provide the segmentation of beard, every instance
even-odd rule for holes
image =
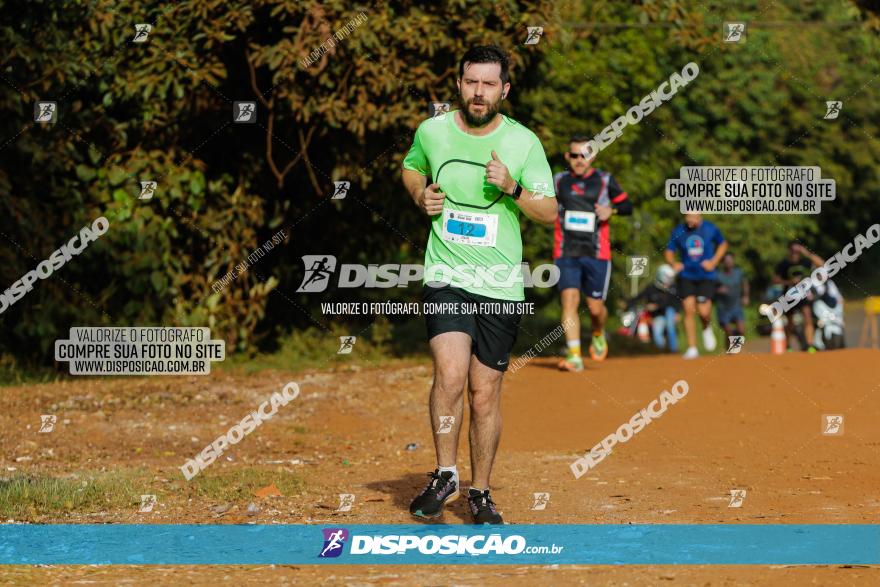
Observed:
[[[459,94],[459,105],[462,116],[469,126],[474,127],[481,127],[492,121],[499,111],[501,99],[493,103],[483,99],[477,100],[473,98],[468,102]],[[470,108],[476,101],[476,103],[484,106],[484,110],[482,114],[476,114],[471,112]]]

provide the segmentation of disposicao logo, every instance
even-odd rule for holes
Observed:
[[[556,555],[561,553],[565,547],[554,544],[529,546],[524,536],[516,534],[505,536],[500,534],[452,535],[373,534],[369,535],[350,534],[348,530],[341,528],[327,528],[322,530],[325,542],[317,558],[335,558],[340,556],[345,549],[346,542],[350,543],[348,555],[448,555],[457,556],[468,555],[472,556],[499,555]]]
[[[536,287],[545,288],[555,286],[559,279],[559,269],[553,264],[542,264],[532,269],[527,262],[512,265],[498,264],[491,266],[464,264],[453,267],[442,264],[431,265],[426,274],[423,264],[339,264],[338,269],[337,288],[382,288],[405,287],[414,281],[421,282],[423,277],[427,283],[450,284],[460,287],[472,286],[509,287],[520,283],[525,287]],[[331,282],[331,278],[337,271],[337,259],[332,254],[302,255],[305,272],[297,293],[318,293],[326,291]],[[453,227],[457,234],[476,237],[483,235],[485,227],[464,223]]]
[[[338,557],[342,554],[344,545],[349,536],[348,530],[341,528],[326,528],[322,530],[324,537],[323,548],[319,554],[319,558],[333,558]]]

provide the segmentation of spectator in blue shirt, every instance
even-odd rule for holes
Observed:
[[[684,323],[688,346],[683,358],[691,359],[699,356],[696,340],[695,315],[698,311],[703,326],[702,335],[705,350],[711,352],[715,350],[717,342],[712,330],[711,317],[712,297],[716,289],[717,277],[715,269],[726,252],[728,245],[720,231],[713,223],[703,220],[700,213],[685,214],[685,221],[673,230],[665,251],[665,259],[674,269],[678,275],[677,291],[681,299],[684,312]],[[677,261],[676,254],[680,257],[681,261]]]

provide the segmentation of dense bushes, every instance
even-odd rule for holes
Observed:
[[[432,100],[454,100],[458,57],[472,44],[495,42],[511,49],[513,90],[506,111],[540,134],[556,171],[562,168],[561,154],[572,131],[595,134],[689,60],[699,61],[702,73],[690,86],[601,154],[599,165],[613,172],[632,195],[639,211],[635,220],[615,220],[616,249],[621,253],[647,252],[655,257],[678,213],[662,196],[663,182],[683,165],[764,164],[819,165],[838,181],[838,197],[821,217],[723,217],[718,224],[737,241],[752,278],[765,279],[784,242],[798,235],[825,254],[876,217],[878,116],[871,83],[878,72],[876,34],[861,26],[859,11],[843,0],[802,11],[802,3],[777,3],[765,12],[746,5],[737,19],[835,21],[847,26],[751,30],[744,46],[718,44],[721,14],[682,10],[677,2],[559,4],[547,1],[426,3],[399,1],[355,8],[344,2],[202,0],[158,6],[151,2],[3,3],[0,33],[0,288],[5,289],[91,220],[104,214],[111,222],[110,232],[0,316],[0,350],[51,364],[51,344],[72,325],[210,325],[231,349],[243,350],[299,327],[335,332],[317,306],[318,298],[295,293],[302,278],[301,254],[327,253],[346,263],[418,263],[422,258],[428,227],[399,184],[400,162]],[[288,238],[222,288],[211,287],[282,228]],[[414,288],[352,292],[329,290],[322,299],[415,300]],[[525,253],[533,265],[549,259],[551,231],[540,228],[525,231]],[[368,17],[306,69],[300,61],[362,12]],[[57,100],[60,119],[53,125],[32,124],[34,101]],[[257,124],[233,124],[232,109],[235,101],[257,102]],[[833,124],[820,119],[825,98],[846,97],[842,118]],[[522,45],[527,25],[546,28],[539,45]],[[328,200],[336,179],[352,182],[346,200]],[[135,23],[153,23],[147,43],[131,43]],[[141,181],[159,183],[153,200],[138,200]],[[642,23],[646,28],[618,29],[601,24]],[[534,291],[538,302],[551,302],[554,294]]]

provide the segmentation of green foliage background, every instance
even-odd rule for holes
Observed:
[[[513,89],[505,111],[540,135],[555,171],[563,169],[562,153],[572,132],[595,134],[690,61],[700,64],[700,76],[599,155],[598,166],[614,173],[638,207],[636,217],[614,219],[615,278],[611,302],[628,290],[621,272],[627,254],[648,253],[655,262],[679,214],[663,197],[663,183],[685,165],[816,165],[837,182],[837,201],[825,205],[820,216],[715,216],[755,284],[765,284],[788,239],[798,238],[822,256],[830,254],[878,219],[878,59],[877,16],[849,0],[689,3],[666,0],[630,2],[471,1],[378,3],[261,1],[99,2],[3,2],[0,8],[0,289],[7,288],[99,215],[110,218],[111,231],[0,315],[0,352],[50,365],[52,344],[74,325],[210,325],[232,350],[271,348],[288,333],[308,328],[330,335],[339,327],[320,313],[319,300],[417,300],[417,288],[328,291],[323,297],[295,293],[303,274],[301,254],[335,254],[340,263],[418,263],[422,260],[428,225],[400,185],[400,163],[431,100],[455,100],[458,59],[470,45],[495,42],[511,52]],[[210,286],[282,228],[289,237],[218,294]],[[550,260],[551,230],[524,220],[525,259],[534,265]],[[362,11],[368,20],[307,69],[300,61]],[[848,269],[842,287],[865,296],[874,282],[870,259]],[[60,120],[54,125],[33,125],[33,102],[57,100]],[[258,124],[232,125],[232,102],[257,100]],[[721,43],[722,21],[749,21],[746,43]],[[558,311],[553,290],[529,293],[548,316]],[[131,43],[136,22],[154,24],[147,44]],[[140,180],[160,182],[154,200],[137,200]],[[845,102],[839,120],[824,121],[825,99]],[[353,183],[348,199],[330,200],[334,179]],[[523,45],[527,26],[545,27],[539,45]],[[401,332],[420,330],[419,320],[397,320],[393,327]]]

